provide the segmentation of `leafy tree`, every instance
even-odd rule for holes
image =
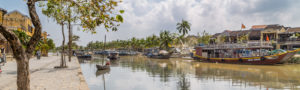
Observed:
[[[184,36],[189,33],[187,32],[192,30],[190,28],[191,25],[188,21],[184,20],[183,20],[179,23],[177,23],[177,31],[178,29],[179,33],[183,34],[181,35]]]
[[[164,49],[169,50],[171,46],[172,42],[172,37],[170,36],[170,32],[166,30],[165,30],[161,32],[160,33],[160,40],[159,38],[160,42],[160,49]]]
[[[16,36],[17,34],[17,36],[20,40],[20,41],[24,48],[26,48],[26,46],[28,43],[31,37],[24,32],[22,31],[15,30],[13,31]]]
[[[202,35],[198,34],[199,38],[198,39],[198,43],[209,44],[211,36],[211,35],[204,30],[201,34]]]
[[[112,31],[116,31],[117,30],[117,26],[119,26],[119,22],[123,22],[123,18],[122,17],[119,13],[123,14],[125,10],[120,10],[118,14],[114,12],[115,8],[120,1],[108,0],[93,0],[89,1],[85,0],[75,0],[77,1],[71,0],[48,0],[47,4],[47,8],[43,10],[43,13],[49,17],[50,17],[54,18],[59,24],[60,22],[63,27],[63,22],[66,21],[68,22],[69,30],[69,60],[71,60],[71,46],[72,42],[71,27],[71,22],[75,22],[77,20],[81,21],[79,25],[85,30],[83,31],[91,31],[92,33],[96,33],[95,28],[98,26],[103,25],[106,30],[112,29]],[[63,58],[62,61],[64,61]],[[72,14],[75,13],[77,14]],[[64,47],[63,49],[64,52]],[[63,45],[64,46],[64,42]]]
[[[47,45],[48,45],[50,50],[53,49],[55,49],[55,44],[52,39],[47,39]]]

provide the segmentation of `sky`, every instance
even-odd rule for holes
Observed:
[[[118,27],[118,31],[114,32],[108,32],[100,26],[96,28],[97,32],[96,34],[92,34],[89,32],[83,32],[81,28],[77,26],[73,26],[73,34],[80,36],[80,40],[76,43],[85,47],[87,43],[91,41],[104,41],[104,35],[107,35],[107,41],[116,40],[125,40],[129,39],[133,37],[142,38],[154,34],[158,35],[159,32],[163,30],[168,30],[172,32],[177,32],[176,28],[176,24],[183,19],[191,23],[191,31],[188,33],[191,35],[196,35],[200,32],[206,31],[211,34],[217,33],[226,30],[239,30],[242,24],[246,25],[246,29],[250,29],[252,25],[257,25],[278,24],[283,25],[289,27],[300,27],[300,9],[300,0],[122,0],[124,1],[118,5],[117,10],[125,9],[125,13],[123,14],[124,22]],[[43,31],[47,31],[50,36],[48,37],[53,39],[57,46],[61,45],[62,40],[61,27],[57,24],[52,19],[45,16],[41,13],[41,8],[37,6],[37,11],[42,23]],[[0,0],[0,8],[6,9],[9,12],[17,10],[24,14],[24,15],[28,15],[28,11],[26,3],[24,0]]]

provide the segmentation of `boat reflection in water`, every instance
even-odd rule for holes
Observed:
[[[103,90],[104,88],[108,90],[175,90],[179,89],[184,90],[197,90],[201,89],[208,90],[230,90],[234,89],[239,90],[255,90],[260,89],[264,90],[268,88],[269,89],[300,89],[300,83],[299,85],[300,77],[300,65],[291,65],[269,66],[245,65],[225,64],[207,63],[203,63],[192,60],[184,60],[175,58],[171,58],[168,60],[150,59],[145,57],[137,56],[125,56],[114,62],[111,62],[111,67],[110,71],[104,72],[98,72],[94,64],[101,64],[101,59],[93,60],[89,62],[85,63],[81,63],[82,72],[91,90]]]
[[[251,87],[253,86],[261,88],[265,88],[284,89],[300,89],[300,69],[299,71],[300,66],[298,65],[291,65],[271,66],[263,66],[243,65],[222,64],[220,64],[200,63],[194,65],[198,68],[196,68],[196,74],[197,78],[204,79],[211,79],[217,82],[222,81],[231,81],[232,85],[237,86]]]

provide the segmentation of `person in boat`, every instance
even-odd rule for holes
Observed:
[[[105,65],[105,66],[109,66],[110,65],[110,61],[107,61]]]

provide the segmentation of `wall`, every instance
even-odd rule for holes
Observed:
[[[24,15],[17,11],[12,11],[14,12],[11,12],[5,15],[4,18],[4,23],[3,25],[9,30],[17,30],[25,32],[27,35],[32,36],[33,32],[33,29],[31,21],[29,17]]]

